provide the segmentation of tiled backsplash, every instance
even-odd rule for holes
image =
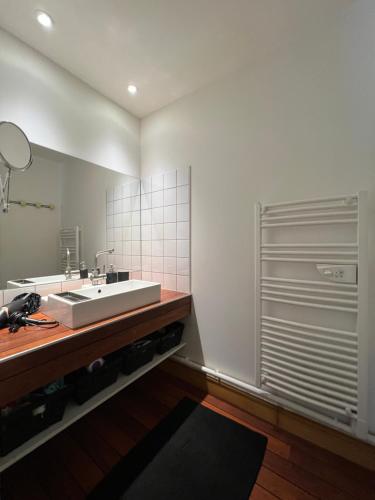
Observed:
[[[117,268],[123,268],[132,270],[132,278],[160,282],[163,288],[187,292],[190,290],[190,166],[143,179],[139,182],[119,186],[107,192],[107,245],[115,247],[115,255],[107,258],[108,263],[113,262]]]
[[[121,269],[130,271],[132,279],[141,279],[141,237],[140,214],[140,181],[136,181],[126,184],[117,186],[112,189],[107,190],[107,232],[106,236],[107,248],[115,248],[114,255],[103,256],[99,264],[106,264],[107,268],[111,263],[115,266],[117,270]]]

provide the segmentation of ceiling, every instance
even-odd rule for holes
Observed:
[[[11,33],[138,117],[142,117],[164,106],[189,93],[245,66],[259,63],[298,43],[308,33],[318,34],[322,23],[329,21],[344,7],[355,0],[78,0],[71,1],[50,0],[0,0],[0,26]],[[46,10],[55,21],[53,30],[46,31],[35,20],[36,9]],[[140,92],[135,96],[128,95],[127,88],[129,83],[136,84]]]

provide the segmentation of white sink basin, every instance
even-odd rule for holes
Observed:
[[[150,282],[138,280],[130,280],[128,281],[106,285],[93,286],[56,294],[50,294],[48,297],[48,302],[44,309],[44,313],[70,328],[77,328],[104,319],[153,303],[160,301],[160,293],[161,287],[159,283]]]
[[[65,274],[58,274],[60,275],[55,275],[39,277],[28,278],[17,280],[11,280],[7,282],[7,289],[20,288],[35,285],[41,285],[60,282],[67,281]],[[79,274],[71,277],[69,281],[74,280],[79,280],[80,278]]]

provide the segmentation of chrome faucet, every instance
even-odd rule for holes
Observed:
[[[102,278],[103,278],[107,275],[103,274],[100,273],[100,269],[98,263],[98,258],[100,255],[107,254],[111,254],[114,252],[114,248],[111,249],[101,250],[96,253],[95,256],[94,267],[90,276],[90,278],[93,284],[95,284],[94,281],[96,282]]]

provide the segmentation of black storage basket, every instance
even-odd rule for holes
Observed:
[[[28,398],[21,402],[6,415],[0,415],[0,456],[4,456],[11,451],[21,445],[26,441],[46,428],[62,419],[69,397],[71,391],[71,387],[64,387],[49,395],[40,392],[31,393]]]
[[[121,369],[124,374],[128,375],[132,373],[142,366],[152,361],[155,351],[155,342],[151,339],[143,339],[133,343],[123,349],[122,354],[122,365]]]
[[[119,353],[113,353],[104,358],[105,362],[102,366],[90,372],[86,368],[82,368],[64,378],[73,385],[73,398],[78,404],[82,404],[107,387],[116,382],[120,370],[121,362],[121,357]]]
[[[155,346],[157,354],[163,354],[173,348],[180,344],[184,328],[184,323],[176,322],[169,325],[161,331],[155,333],[153,338],[154,338],[156,346]]]

